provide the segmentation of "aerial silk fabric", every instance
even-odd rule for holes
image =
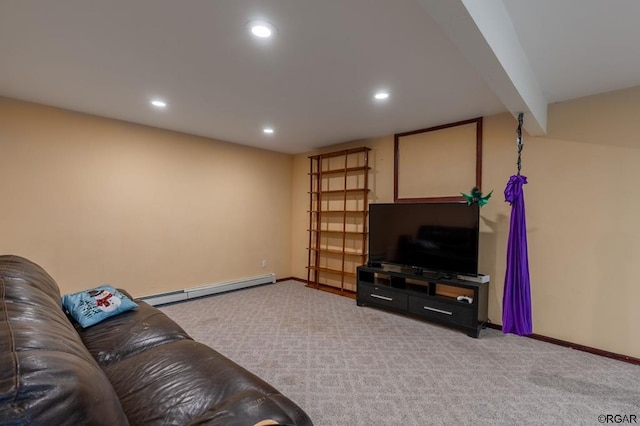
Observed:
[[[527,183],[527,177],[520,175],[515,175],[510,178],[504,191],[505,201],[510,203],[512,208],[511,213],[507,252],[507,260],[503,299],[503,308],[502,329],[503,333],[511,333],[519,335],[527,335],[532,334],[532,322],[527,240],[525,207],[523,189],[523,185]]]

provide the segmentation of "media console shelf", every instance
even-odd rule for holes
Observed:
[[[448,276],[426,272],[421,274],[412,269],[361,266],[357,268],[357,306],[367,305],[414,315],[430,320],[462,329],[470,336],[476,338],[487,321],[488,301],[488,283],[479,283],[461,280]],[[472,302],[457,300],[458,296],[466,296],[471,298]]]

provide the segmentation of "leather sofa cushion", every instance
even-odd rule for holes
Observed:
[[[129,424],[109,382],[102,374],[97,373],[96,367],[69,353],[57,351],[37,351],[32,350],[0,354],[0,425],[100,425],[109,426]]]
[[[109,381],[85,347],[61,308],[59,289],[54,280],[39,266],[19,256],[0,256],[0,424],[85,425],[127,425],[128,423],[119,401]]]
[[[76,329],[87,349],[103,368],[113,363],[142,352],[153,347],[175,341],[184,340],[192,340],[182,328],[159,310],[137,299],[138,306],[136,309],[105,320],[89,328],[83,329],[76,322]]]
[[[104,369],[121,401],[123,408],[132,424],[159,425],[179,425],[196,424],[219,425],[252,425],[264,419],[272,419],[283,425],[294,424],[311,424],[306,413],[264,381],[207,346],[190,340],[182,340],[156,346],[138,354],[105,366]]]
[[[76,325],[77,330],[85,345],[106,373],[116,392],[131,424],[160,425],[185,425],[189,424],[226,425],[251,425],[265,419],[272,419],[282,424],[312,424],[305,412],[264,381],[211,348],[195,341],[176,323],[158,309],[136,299],[138,308],[84,329]]]

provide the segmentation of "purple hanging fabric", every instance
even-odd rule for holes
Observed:
[[[503,308],[502,329],[503,333],[513,333],[519,335],[527,335],[532,334],[531,302],[530,291],[530,279],[529,275],[525,209],[523,189],[523,185],[527,183],[527,178],[522,175],[515,175],[510,178],[504,192],[506,201],[512,205],[507,251],[507,260],[503,298]]]

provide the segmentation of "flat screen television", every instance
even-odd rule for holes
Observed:
[[[455,273],[473,275],[478,274],[479,208],[477,204],[468,205],[464,203],[400,203],[396,204],[369,204],[369,262],[396,265],[441,273]]]

